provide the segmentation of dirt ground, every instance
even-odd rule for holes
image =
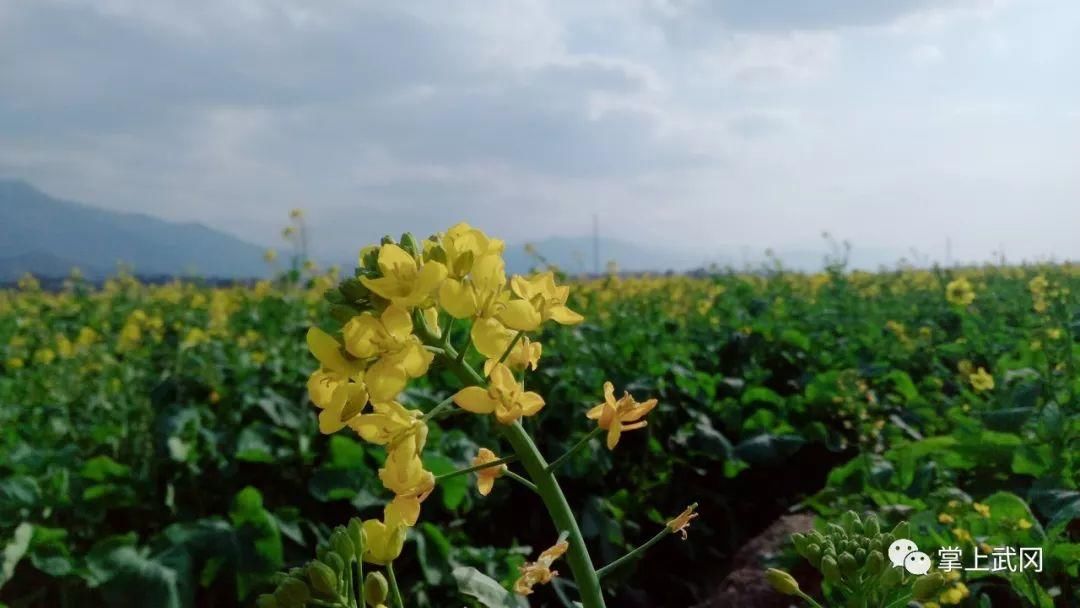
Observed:
[[[784,596],[774,591],[764,579],[764,567],[761,562],[763,556],[778,552],[792,533],[809,531],[812,527],[813,517],[807,513],[783,516],[741,548],[733,558],[727,574],[709,601],[701,604],[695,608],[786,608],[797,605],[790,596]],[[820,583],[814,570],[806,563],[805,568],[792,573],[800,582],[801,587],[811,595],[815,594]]]

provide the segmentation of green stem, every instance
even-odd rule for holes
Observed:
[[[525,332],[523,331],[518,331],[515,335],[506,349],[499,359],[498,363],[503,363],[508,357],[512,351],[515,346],[523,336]]]
[[[451,396],[441,402],[425,414],[421,419],[421,423],[426,423],[437,414],[448,407],[453,404],[453,396]]]
[[[386,568],[389,584],[394,601],[394,602],[398,608],[404,608],[404,605],[402,597],[396,578],[392,564],[392,562],[386,564]]]
[[[588,433],[572,447],[554,461],[547,466],[547,471],[553,471],[577,451],[586,445],[589,441],[603,432],[603,428],[597,427]]]
[[[567,561],[579,590],[582,608],[606,608],[600,582],[575,517],[558,483],[538,449],[518,420],[508,425],[499,425],[534,484],[557,530],[567,531],[569,544]],[[446,359],[451,370],[467,385],[486,385],[485,379],[470,366],[456,359],[457,353],[449,345],[446,349]]]
[[[623,556],[597,570],[597,576],[602,579],[616,570],[621,566],[640,557],[646,551],[673,532],[666,525],[662,530],[647,541]]]
[[[578,587],[583,608],[602,608],[606,606],[598,577],[575,517],[555,477],[547,468],[547,463],[518,420],[511,424],[502,426],[502,431],[518,455],[522,464],[537,487],[537,492],[541,497],[557,530],[566,531],[568,535],[569,545],[567,560]]]
[[[475,465],[440,475],[435,477],[436,482],[485,469],[506,464],[517,460],[517,456],[509,456],[503,458]]]
[[[509,470],[504,471],[506,476],[516,481],[535,492],[539,493],[537,486],[530,481],[519,475]]]
[[[795,594],[811,605],[814,608],[823,608],[819,603],[810,596],[801,590],[797,590]]]

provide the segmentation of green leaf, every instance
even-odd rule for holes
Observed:
[[[131,469],[128,466],[118,463],[108,456],[101,455],[88,460],[81,469],[81,476],[86,479],[98,482],[104,482],[112,478],[126,478],[130,476]]]
[[[457,475],[457,476],[441,480],[438,485],[444,507],[449,510],[457,509],[465,498],[468,492],[470,480],[476,478],[472,475]],[[423,456],[424,467],[437,476],[456,471],[457,467],[454,462],[447,457],[432,453],[428,453]]]
[[[261,493],[253,487],[248,486],[236,495],[230,513],[230,517],[236,530],[238,547],[237,588],[238,599],[245,599],[256,586],[282,567],[284,562],[281,536],[275,518],[264,507]]]
[[[15,568],[19,562],[27,552],[33,533],[33,527],[30,523],[22,522],[15,530],[12,540],[8,542],[3,551],[3,559],[0,565],[0,588],[13,577]]]
[[[1017,449],[1014,455],[1011,468],[1014,473],[1032,475],[1037,477],[1041,476],[1049,469],[1053,462],[1053,453],[1050,445],[1034,445],[1026,444]]]
[[[23,507],[29,507],[34,505],[41,499],[41,491],[39,485],[35,479],[25,476],[12,476],[0,481],[0,504],[6,508],[10,506]]]
[[[745,391],[741,398],[742,405],[750,405],[763,403],[772,405],[780,409],[784,404],[784,399],[774,391],[765,387],[754,387]]]
[[[274,462],[272,446],[266,437],[268,433],[268,427],[260,423],[255,423],[243,429],[237,439],[235,458],[239,461],[269,463]]]
[[[527,600],[523,597],[512,594],[501,586],[498,582],[472,567],[459,567],[454,569],[452,573],[460,591],[464,595],[474,599],[486,608],[523,608],[529,605]]]
[[[29,552],[31,563],[38,569],[53,577],[62,577],[74,571],[74,564],[67,543],[68,531],[61,528],[51,528],[38,525],[34,525]]]
[[[110,606],[120,607],[127,606],[152,606],[164,608],[185,608],[184,598],[186,594],[181,588],[185,581],[174,567],[147,555],[145,551],[121,541],[114,544],[100,558],[99,569],[112,574],[103,586],[103,595]]]
[[[761,434],[746,440],[737,445],[734,450],[735,457],[754,465],[778,464],[796,452],[805,442],[802,437],[795,435],[783,435]]]
[[[330,437],[329,446],[329,459],[328,464],[333,467],[343,469],[350,469],[364,467],[364,446],[358,442],[340,434],[335,434]]]

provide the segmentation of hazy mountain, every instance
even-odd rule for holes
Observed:
[[[614,261],[620,271],[643,271],[662,272],[667,270],[682,271],[703,266],[707,260],[701,255],[658,247],[605,238],[598,239],[596,243],[598,254],[594,259],[594,243],[592,237],[553,237],[531,244],[531,249],[551,263],[572,274],[597,271],[604,272],[608,261]],[[543,265],[539,258],[528,252],[524,244],[507,244],[505,255],[508,272],[521,273]]]
[[[114,272],[118,263],[129,264],[138,275],[192,275],[217,278],[232,278],[263,276],[267,271],[261,248],[197,223],[172,223],[143,214],[114,212],[54,198],[21,181],[0,179],[0,280],[11,280],[26,272],[48,277],[63,276],[75,265],[91,278]]]
[[[548,261],[570,273],[591,272],[598,266],[600,272],[604,272],[608,261],[615,261],[619,270],[627,272],[660,272],[671,271],[680,272],[704,268],[714,264],[721,268],[756,269],[774,264],[765,251],[748,247],[716,246],[711,253],[696,253],[676,249],[604,238],[598,239],[596,244],[598,264],[594,261],[594,245],[592,237],[556,237],[533,243],[530,247]],[[819,249],[786,249],[773,252],[772,258],[778,260],[786,270],[815,272],[824,268],[829,247],[824,241]],[[853,248],[848,259],[848,267],[873,270],[883,267],[893,267],[906,254],[901,251],[882,248]],[[528,253],[523,244],[508,244],[505,256],[508,270],[515,273],[521,273],[542,265],[536,256]]]

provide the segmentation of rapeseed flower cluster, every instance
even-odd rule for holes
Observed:
[[[514,373],[537,368],[543,347],[523,334],[549,321],[570,326],[584,319],[566,305],[570,288],[556,284],[554,273],[507,277],[503,257],[504,243],[463,222],[418,244],[410,235],[361,250],[356,278],[342,283],[336,317],[341,326],[332,333],[313,326],[307,334],[308,347],[320,364],[307,380],[310,398],[319,411],[319,429],[327,435],[348,428],[367,442],[385,447],[387,456],[378,478],[395,497],[385,507],[382,519],[363,522],[368,538],[365,560],[376,563],[388,563],[400,552],[406,529],[417,523],[422,503],[435,487],[435,476],[423,466],[422,455],[429,431],[422,411],[406,407],[397,399],[410,383],[428,373],[437,349],[425,344],[424,338],[438,338],[454,320],[469,322],[471,344],[485,358],[484,373],[488,385],[466,387],[452,396],[452,402],[465,411],[491,416],[504,425],[537,413],[545,405],[542,396],[524,389]],[[487,494],[502,468],[480,470],[480,493]],[[478,463],[494,460],[493,452],[481,452]]]

